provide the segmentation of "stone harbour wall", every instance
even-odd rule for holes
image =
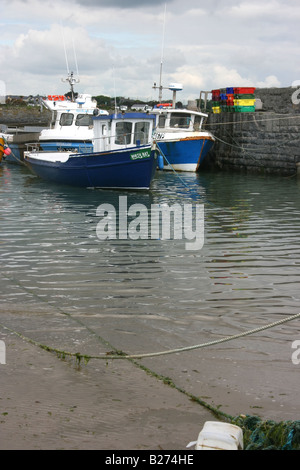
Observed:
[[[216,141],[205,162],[205,168],[262,173],[285,175],[292,175],[296,173],[300,163],[300,104],[292,103],[292,96],[296,88],[281,88],[256,89],[255,94],[257,108],[254,113],[240,113],[224,112],[220,114],[209,113],[205,128],[215,135]]]
[[[0,124],[10,127],[37,126],[48,126],[50,122],[51,118],[51,112],[46,109],[39,106],[32,106],[4,105],[0,105]]]

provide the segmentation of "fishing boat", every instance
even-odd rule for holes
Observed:
[[[63,95],[49,95],[43,99],[42,103],[44,107],[51,111],[52,117],[50,127],[42,130],[39,137],[39,141],[41,149],[47,151],[51,151],[64,150],[83,153],[88,153],[93,151],[93,117],[99,115],[109,115],[107,111],[97,108],[97,102],[88,94],[79,94],[75,99],[74,85],[79,80],[74,78],[72,71],[64,81],[68,81],[71,89],[71,97],[70,99]]]
[[[73,151],[62,149],[54,151],[41,151],[36,144],[24,154],[24,160],[33,173],[46,180],[61,184],[90,188],[112,188],[149,189],[154,176],[157,165],[157,152],[151,141],[154,123],[153,116],[145,113],[120,114],[102,115],[93,118],[94,135],[92,140],[93,148],[92,152]]]
[[[203,113],[186,109],[161,108],[152,111],[156,116],[156,121],[155,130],[153,137],[164,160],[163,170],[169,170],[174,169],[178,171],[186,171],[197,172],[202,164],[213,144],[215,139],[211,133],[206,131],[202,130],[202,124],[207,115]]]
[[[195,172],[198,171],[214,142],[214,138],[212,134],[201,129],[204,119],[209,116],[201,112],[187,109],[176,109],[176,93],[183,89],[182,84],[178,83],[171,83],[167,88],[162,85],[163,56],[166,16],[166,3],[165,5],[163,31],[162,51],[160,65],[159,84],[154,83],[153,89],[159,89],[159,103],[156,108],[152,111],[156,116],[155,131],[153,137],[160,152],[159,159],[159,169]],[[162,103],[162,95],[163,89],[168,89],[173,92],[173,98],[172,103]]]
[[[47,151],[68,150],[74,152],[93,152],[93,147],[92,143],[93,135],[93,117],[99,115],[108,115],[107,111],[97,108],[97,102],[88,94],[78,94],[74,92],[74,84],[80,81],[74,77],[73,71],[62,81],[70,83],[70,99],[67,95],[48,95],[40,100],[40,105],[50,111],[46,126],[26,126],[23,128],[9,129],[11,136],[11,154],[7,157],[7,161],[11,163],[23,163],[25,151],[28,143],[38,142],[41,149]]]
[[[176,109],[176,92],[182,89],[182,85],[178,84],[172,84],[167,88],[173,91],[173,101],[171,105],[165,106],[162,103],[151,112],[156,116],[155,127],[153,138],[156,143],[164,162],[160,169],[182,171],[197,172],[202,164],[207,154],[213,145],[215,139],[211,133],[202,129],[203,123],[205,119],[208,115],[199,111],[187,109]]]

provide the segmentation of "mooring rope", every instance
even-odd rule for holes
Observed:
[[[280,120],[295,119],[300,118],[300,114],[289,115],[283,116],[280,114],[274,115],[278,117],[266,118],[256,118],[257,114],[255,113],[246,113],[252,115],[250,116],[254,118],[252,119],[247,119],[243,120],[243,123],[250,123],[263,122]],[[205,123],[205,127],[210,126],[220,126],[232,124],[236,124],[238,122],[236,121],[229,121],[225,122]]]
[[[168,164],[172,170],[176,175],[184,186],[187,188],[189,188],[189,185],[186,184],[183,179],[179,176],[178,172],[177,172],[169,161],[164,153],[161,148],[158,142],[155,139],[155,143],[159,151]]]
[[[141,359],[149,357],[154,357],[185,352],[211,346],[220,344],[257,333],[269,329],[296,319],[300,317],[300,313],[298,313],[263,326],[234,335],[229,336],[216,340],[200,344],[157,352],[137,354],[128,355],[121,351],[114,350],[114,351],[105,353],[102,355],[95,356],[84,354],[64,351],[45,345],[25,336],[18,332],[0,323],[0,326],[30,343],[50,352],[53,352],[63,357],[67,356],[76,358],[79,362],[82,358],[87,362],[92,359],[130,359],[128,360],[137,359]]]
[[[218,137],[214,134],[214,139],[225,145],[232,146],[230,147],[236,148],[245,152],[250,151],[257,151],[257,146],[256,148],[252,147],[246,147],[237,143],[235,144],[228,142]],[[287,139],[284,141],[280,143],[276,143],[276,148],[281,147],[285,145],[289,142],[294,142],[299,141],[299,137],[294,138],[296,139]]]
[[[22,165],[26,167],[27,168],[29,168],[29,166],[25,160],[21,160],[23,159],[17,157],[11,149],[10,148],[11,152],[10,156],[12,156],[17,162],[17,163]]]

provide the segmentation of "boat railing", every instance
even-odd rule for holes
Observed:
[[[39,149],[39,144],[38,142],[34,142],[32,143],[25,143],[26,151],[29,152],[37,152],[40,148]]]

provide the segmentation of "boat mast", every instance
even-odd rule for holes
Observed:
[[[79,83],[80,82],[79,78],[76,78],[74,77],[74,73],[69,71],[69,67],[67,54],[65,40],[64,35],[63,28],[61,28],[62,32],[63,41],[65,57],[67,70],[68,77],[66,79],[62,79],[63,82],[68,82],[70,86],[71,90],[71,101],[74,102],[75,100],[74,87],[75,83]],[[76,67],[77,69],[77,73],[78,77],[79,77],[78,67],[77,60],[74,43],[73,38],[72,39],[73,49]]]
[[[162,88],[163,90],[162,83],[162,74],[163,60],[164,48],[165,32],[166,14],[166,3],[165,6],[164,16],[163,29],[163,36],[162,45],[161,56],[160,71],[160,75],[159,94],[159,102],[163,101],[162,100]]]
[[[75,78],[73,72],[69,72],[71,73],[68,73],[68,77],[66,79],[62,79],[63,82],[68,82],[70,86],[71,90],[71,101],[73,102],[75,101],[75,97],[74,88],[75,83],[79,83],[80,82],[79,78]]]
[[[163,101],[162,100],[162,92],[163,88],[162,83],[162,74],[163,60],[164,46],[165,32],[166,14],[166,3],[165,6],[164,16],[163,29],[163,36],[161,54],[160,71],[160,75],[159,86],[157,87],[155,82],[153,88],[156,89],[158,88],[159,90],[159,102]]]

